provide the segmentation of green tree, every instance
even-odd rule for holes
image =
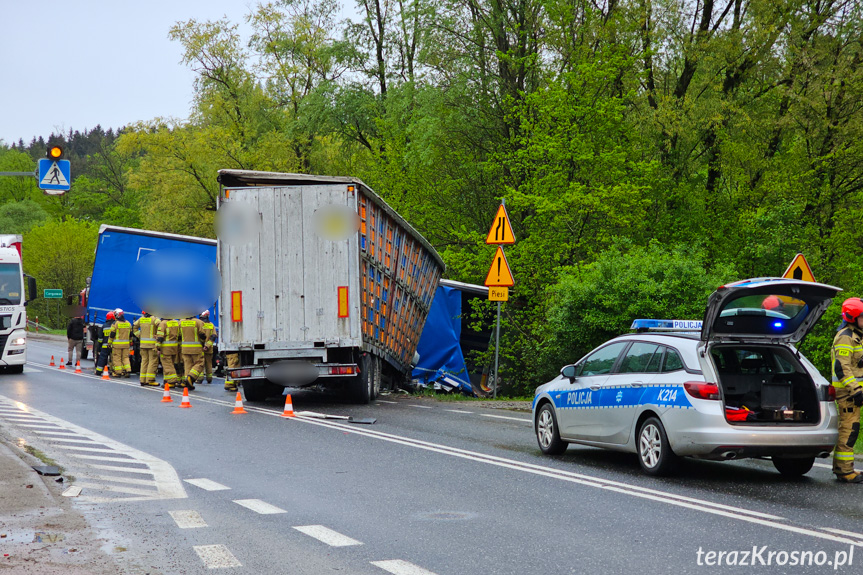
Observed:
[[[3,233],[16,234],[23,234],[29,231],[33,227],[46,221],[49,217],[48,213],[34,201],[28,199],[16,202],[8,202],[0,205],[0,229]]]

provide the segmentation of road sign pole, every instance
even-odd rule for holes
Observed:
[[[496,399],[498,384],[499,380],[500,380],[498,372],[499,366],[499,356],[500,334],[500,324],[501,306],[501,302],[498,300],[497,305],[496,339],[495,352],[494,382],[493,391],[493,398]]]

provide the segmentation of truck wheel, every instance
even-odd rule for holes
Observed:
[[[381,358],[374,356],[373,361],[374,365],[373,382],[371,389],[371,394],[370,399],[373,400],[377,398],[380,392],[382,381],[383,362]]]
[[[244,394],[247,401],[256,402],[263,402],[269,397],[271,390],[271,385],[265,380],[244,380],[242,383]]]
[[[5,368],[7,373],[14,374],[22,374],[24,370],[24,365],[12,365]]]
[[[352,385],[353,389],[352,394],[354,402],[360,404],[368,404],[372,400],[374,391],[374,369],[375,357],[367,353],[360,356],[359,364],[360,374],[355,379]]]

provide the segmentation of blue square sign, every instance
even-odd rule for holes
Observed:
[[[71,185],[71,169],[69,160],[53,160],[44,158],[39,160],[38,165],[38,187],[50,194],[55,191],[64,192],[69,190]]]

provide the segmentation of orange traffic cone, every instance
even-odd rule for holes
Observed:
[[[52,354],[49,366],[52,367],[56,367],[54,357]]]
[[[241,394],[238,390],[235,402],[235,409],[230,413],[235,414],[244,414],[249,413],[244,409]]]
[[[170,387],[168,383],[165,383],[164,391],[163,396],[161,400],[161,402],[172,402],[172,399],[169,391]]]
[[[296,417],[293,410],[292,399],[290,394],[286,395],[286,399],[284,411],[281,417]]]
[[[182,401],[180,407],[183,408],[192,408],[189,398],[188,388],[187,387],[183,389],[183,394]]]
[[[104,380],[110,380],[110,376],[109,371],[107,367],[106,366],[103,370],[101,379]]]
[[[74,373],[79,374],[83,373],[82,372],[80,365],[80,361],[77,361],[76,366]]]
[[[58,366],[60,370],[64,370],[66,369],[65,366],[64,359],[62,356]]]

